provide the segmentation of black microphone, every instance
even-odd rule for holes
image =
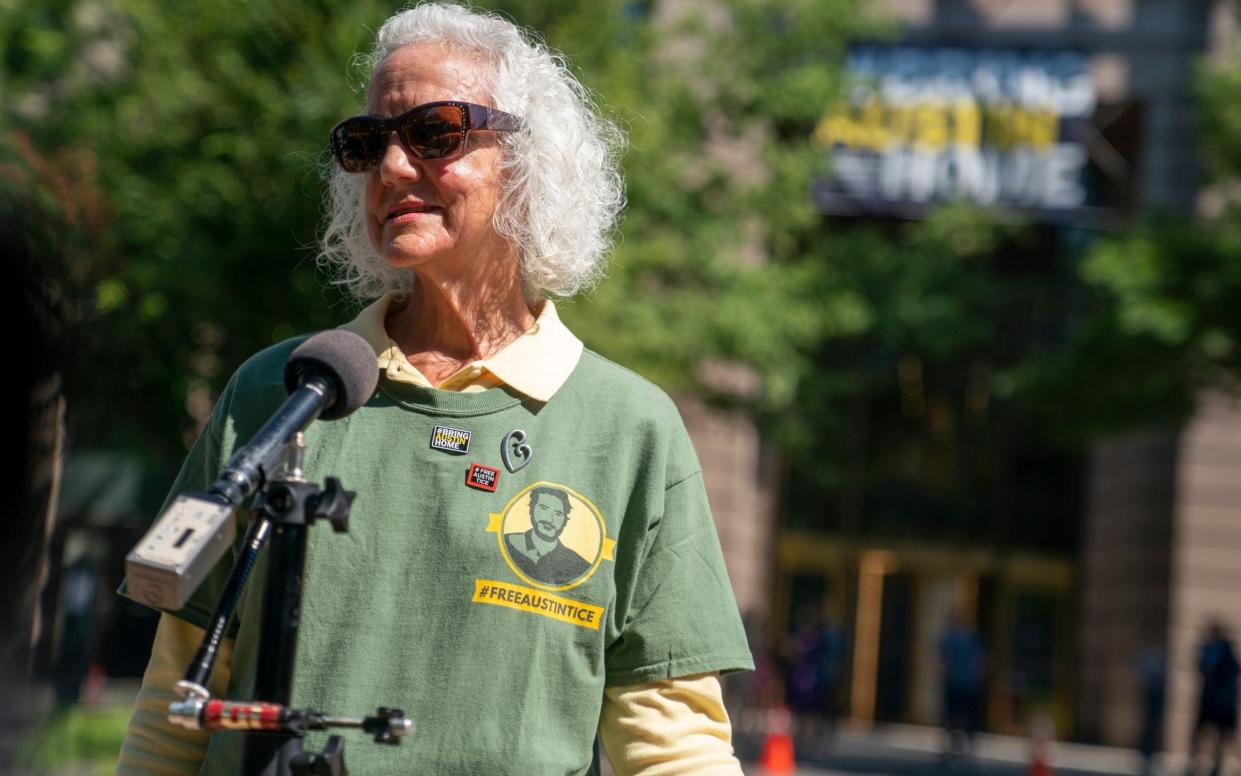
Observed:
[[[330,330],[314,335],[294,349],[285,365],[284,382],[290,396],[246,445],[235,453],[206,493],[179,494],[126,558],[127,590],[133,598],[156,608],[179,610],[233,542],[235,533],[233,511],[281,467],[290,440],[317,418],[332,420],[348,416],[367,402],[377,387],[378,371],[374,350],[361,336],[344,330]]]
[[[374,392],[378,379],[376,356],[370,345],[360,335],[344,330],[329,330],[312,336],[291,353],[284,370],[284,382],[290,396],[248,444],[232,457],[208,492],[220,496],[235,507],[256,490],[281,462],[287,445],[296,433],[305,429],[316,417],[332,420],[347,416],[362,406]]]

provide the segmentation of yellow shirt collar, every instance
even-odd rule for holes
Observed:
[[[339,327],[358,334],[369,342],[376,354],[382,376],[392,381],[464,392],[479,391],[504,384],[536,401],[545,402],[562,386],[578,363],[584,345],[560,320],[553,301],[547,300],[531,328],[489,358],[475,361],[465,365],[438,386],[432,386],[429,380],[411,364],[399,347],[387,334],[384,323],[391,305],[402,297],[399,293],[389,293],[368,306],[352,321]]]

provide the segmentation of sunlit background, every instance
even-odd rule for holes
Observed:
[[[481,3],[539,31],[567,57],[630,139],[624,162],[630,199],[607,281],[560,311],[589,347],[648,376],[676,397],[699,452],[729,570],[759,669],[725,682],[746,768],[768,761],[773,709],[791,708],[798,761],[805,772],[920,773],[939,768],[946,632],[972,634],[982,659],[979,756],[999,773],[1026,773],[1031,735],[1090,746],[1058,748],[1062,769],[1138,774],[1144,747],[1157,771],[1183,770],[1198,706],[1198,648],[1211,621],[1241,636],[1241,270],[1241,52],[1234,3],[1208,0],[515,0]],[[157,617],[116,594],[125,555],[154,517],[181,460],[230,374],[250,353],[300,332],[341,324],[357,310],[317,268],[314,253],[329,127],[362,107],[364,74],[352,60],[398,3],[314,1],[0,0],[0,215],[20,294],[16,362],[28,401],[9,411],[24,487],[0,559],[11,572],[2,678],[16,689],[28,663],[34,680],[0,716],[0,771],[111,773]]]

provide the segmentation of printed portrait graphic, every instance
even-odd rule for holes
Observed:
[[[561,543],[561,536],[568,524],[572,509],[568,492],[548,486],[539,486],[530,491],[528,503],[531,528],[522,532],[506,533],[504,539],[509,557],[522,572],[533,579],[547,584],[562,585],[581,577],[589,570],[591,564],[582,555]]]
[[[515,497],[507,506],[503,514],[495,516],[501,549],[511,568],[525,581],[547,589],[566,589],[588,578],[601,559],[610,559],[612,541],[606,538],[602,517],[594,506],[570,488],[545,482],[535,484]]]

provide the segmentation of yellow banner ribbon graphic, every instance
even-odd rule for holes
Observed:
[[[605,608],[546,593],[526,587],[493,580],[477,579],[472,602],[502,606],[528,612],[593,630],[599,630]]]

